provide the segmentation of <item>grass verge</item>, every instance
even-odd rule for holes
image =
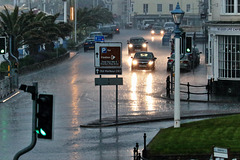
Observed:
[[[230,116],[222,117],[193,122],[182,124],[180,128],[176,128],[170,127],[172,128],[161,129],[159,132],[148,145],[147,148],[148,152],[152,155],[158,155],[185,154],[189,155],[194,154],[212,154],[212,147],[215,146],[226,148],[229,148],[231,153],[240,153],[240,115],[234,115]]]

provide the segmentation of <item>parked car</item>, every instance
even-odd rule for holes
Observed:
[[[132,22],[128,22],[125,24],[125,28],[128,29],[132,28],[133,26]]]
[[[93,39],[95,39],[95,36],[103,36],[102,32],[96,31],[97,32],[92,32],[90,33],[88,38]]]
[[[162,26],[158,26],[154,25],[151,30],[151,34],[152,36],[155,35],[164,35],[164,28]]]
[[[137,69],[146,70],[155,70],[155,62],[157,58],[156,58],[152,52],[147,52],[141,51],[143,52],[136,52],[134,56],[135,57],[131,57],[132,59],[131,70],[133,71]]]
[[[127,41],[128,47],[128,54],[130,55],[131,53],[135,53],[141,51],[147,51],[148,46],[148,42],[142,37],[131,37],[130,40]]]
[[[104,36],[104,37],[108,38],[112,38],[114,33],[114,32],[111,26],[110,25],[108,26],[104,26],[99,29],[102,33]]]
[[[190,71],[192,68],[192,63],[190,59],[189,54],[181,54],[180,57],[180,68],[181,70]],[[172,53],[171,57],[168,57],[167,66],[167,71],[170,71],[172,68],[174,64],[173,63],[175,60],[175,53]]]
[[[95,48],[95,40],[90,38],[87,38],[84,43],[83,45],[84,49],[84,53],[85,52],[88,50],[94,50]]]

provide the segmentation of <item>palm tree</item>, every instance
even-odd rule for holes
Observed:
[[[29,45],[30,49],[30,54],[34,54],[38,53],[38,46],[44,44],[48,45],[49,44],[56,40],[60,37],[64,38],[65,36],[69,35],[72,30],[72,28],[69,24],[65,23],[56,24],[55,22],[59,14],[53,15],[47,15],[43,12],[35,13],[31,10],[30,11],[26,13],[21,13],[19,16],[19,10],[17,6],[16,6],[13,12],[11,14],[6,7],[4,11],[0,13],[0,33],[5,36],[10,37],[12,37],[12,47],[13,45],[12,51],[13,55],[18,58],[18,48],[25,44]]]

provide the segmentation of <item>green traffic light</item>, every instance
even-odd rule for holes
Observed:
[[[4,54],[5,50],[4,52],[4,49],[1,49],[0,53],[1,51],[1,54]]]
[[[186,51],[189,52],[191,51],[190,48],[187,48]]]
[[[46,136],[47,135],[45,131],[41,128],[40,127],[40,131],[41,135]]]

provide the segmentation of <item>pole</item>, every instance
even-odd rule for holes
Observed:
[[[100,86],[100,98],[99,96],[100,101],[100,105],[99,108],[100,106],[99,115],[99,120],[100,124],[101,122],[102,117],[101,119],[102,115],[101,117],[102,111],[102,86],[100,84],[99,88]],[[98,78],[101,78],[101,74],[100,77]]]
[[[179,128],[180,126],[180,34],[179,25],[180,24],[176,25],[175,34],[175,86],[174,91],[175,89],[174,100],[174,128]]]
[[[77,30],[76,32],[77,24],[77,0],[75,0],[75,11],[74,9],[75,13],[75,23],[74,28],[75,32],[74,30],[75,34],[75,44],[77,41],[77,32],[76,34]]]
[[[68,1],[64,0],[64,23],[67,23],[67,2]]]
[[[118,85],[116,85],[116,123],[118,123]],[[118,78],[118,75],[116,75],[116,78]]]
[[[18,160],[20,156],[24,154],[33,149],[37,142],[37,136],[36,131],[37,121],[36,117],[37,109],[37,101],[36,103],[38,96],[38,84],[37,82],[33,82],[33,86],[34,90],[32,94],[33,103],[32,108],[33,106],[32,117],[32,141],[30,145],[25,148],[21,150],[15,155],[13,160]]]

